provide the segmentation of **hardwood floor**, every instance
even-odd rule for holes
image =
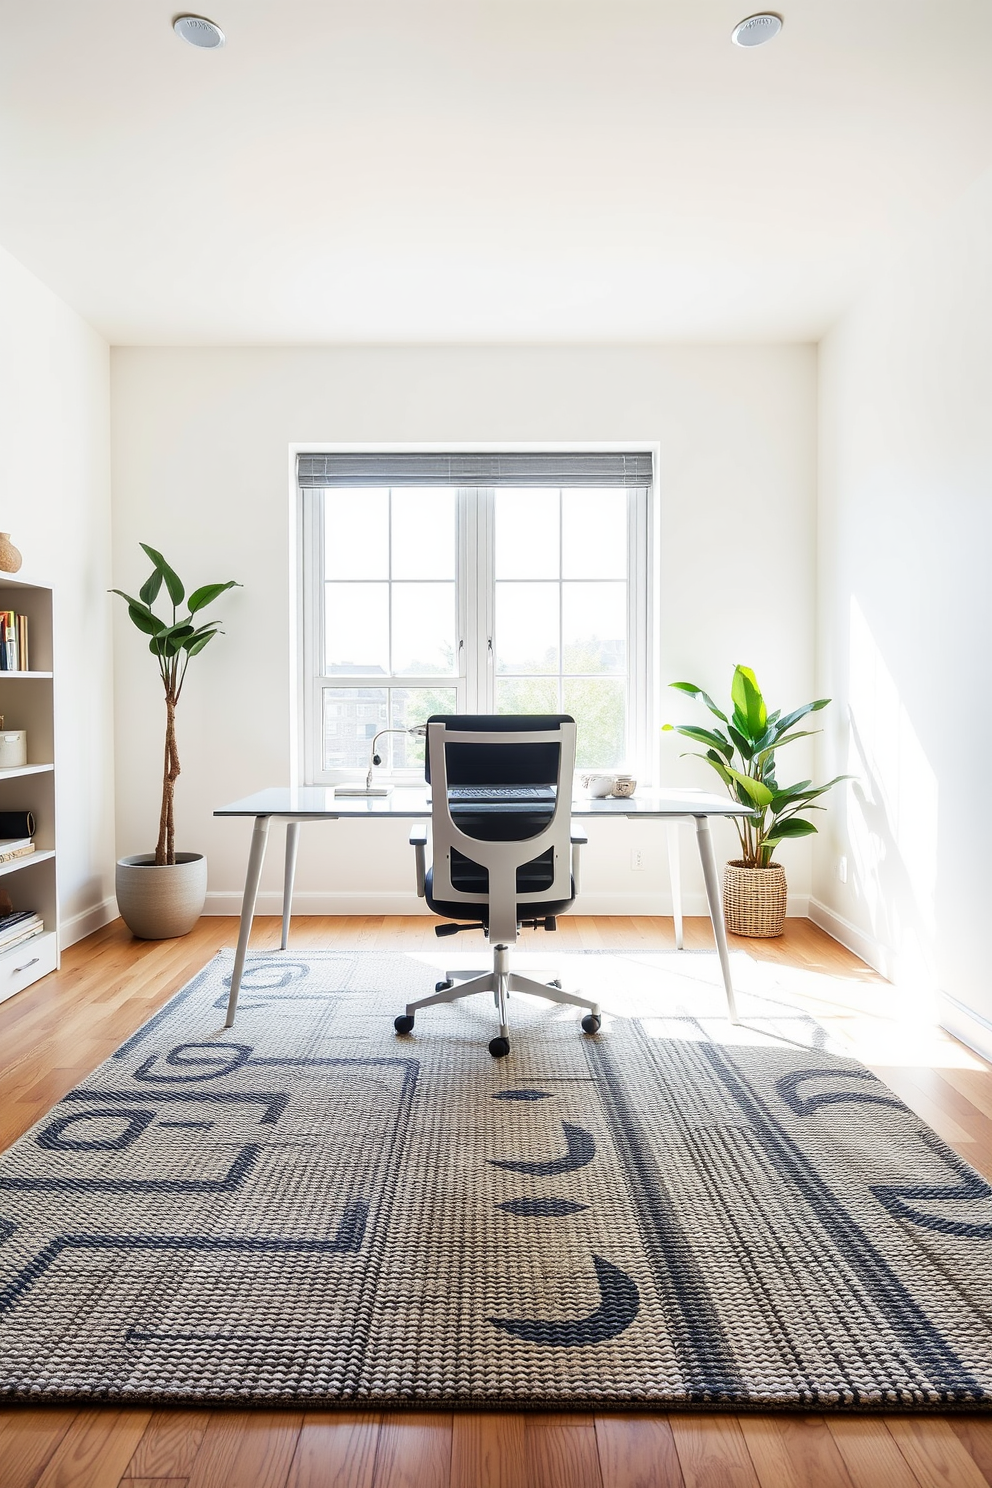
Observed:
[[[975,1416],[802,1416],[767,1414],[542,1414],[243,1411],[18,1406],[0,1409],[0,1488],[565,1488],[981,1488],[992,1483],[992,1419]],[[176,942],[137,943],[118,921],[69,950],[60,971],[0,1006],[0,1148],[9,1145],[108,1055],[220,948],[234,945],[236,921],[206,917],[190,935]],[[910,1019],[890,986],[808,922],[792,920],[777,942],[732,941],[732,947],[772,966],[788,990],[974,1165],[992,1178],[992,1074],[980,1059],[921,1018]],[[304,918],[294,922],[294,944],[369,949],[434,948],[431,919]],[[670,920],[562,917],[559,933],[561,948],[672,948]],[[278,921],[257,920],[253,948],[278,945]],[[686,921],[688,948],[712,945],[705,920]],[[548,942],[530,931],[524,939],[545,950]]]

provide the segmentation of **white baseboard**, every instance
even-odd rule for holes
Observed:
[[[76,943],[118,917],[119,913],[116,898],[110,896],[99,904],[61,921],[59,928],[59,943],[62,950]]]
[[[939,1018],[941,1027],[979,1054],[983,1059],[992,1062],[992,1023],[948,994],[942,992],[938,994]]]
[[[335,891],[322,893],[300,891],[293,895],[293,915],[393,915],[400,916],[429,914],[425,902],[412,892]],[[672,909],[670,893],[642,893],[588,891],[579,894],[572,912],[581,915],[671,916]],[[204,913],[208,915],[241,915],[242,890],[208,891]],[[256,905],[256,914],[282,916],[282,891],[260,891]],[[682,913],[686,916],[708,916],[705,894],[700,892],[684,895]],[[809,909],[808,896],[789,894],[789,917],[806,917]]]
[[[812,922],[890,981],[893,975],[893,957],[890,949],[880,944],[874,937],[860,929],[815,898],[810,897],[808,915]]]

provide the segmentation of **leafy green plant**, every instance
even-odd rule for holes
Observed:
[[[153,564],[153,571],[135,598],[118,589],[110,591],[125,599],[131,621],[139,631],[149,637],[149,650],[156,659],[164,688],[167,714],[162,798],[158,839],[155,854],[155,865],[175,865],[174,791],[181,768],[176,740],[175,714],[190,660],[201,652],[220,630],[220,621],[213,619],[201,624],[195,617],[223,593],[233,587],[242,587],[235,581],[207,584],[193,591],[187,598],[184,585],[161,553],[144,543],[139,544]],[[159,618],[151,608],[164,585],[172,610],[172,620]],[[180,619],[179,609],[185,600],[188,613]]]
[[[814,786],[809,779],[783,787],[777,781],[776,750],[819,731],[795,728],[803,718],[826,707],[830,699],[818,699],[783,716],[779,710],[770,714],[752,669],[737,665],[731,685],[732,714],[729,718],[698,685],[684,681],[670,684],[677,690],[700,699],[725,728],[704,728],[691,725],[664,725],[664,730],[672,730],[705,747],[705,753],[686,752],[703,759],[717,772],[733,799],[754,809],[752,817],[735,820],[741,843],[742,861],[746,867],[763,868],[770,866],[775,848],[783,841],[808,836],[818,829],[800,813],[825,809],[812,803],[846,776],[838,776],[823,786]]]

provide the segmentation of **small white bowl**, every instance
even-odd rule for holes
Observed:
[[[607,798],[613,790],[616,780],[616,776],[603,773],[587,773],[580,776],[581,784],[591,798]]]

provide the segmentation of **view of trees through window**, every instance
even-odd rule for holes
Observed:
[[[568,712],[577,719],[577,764],[590,768],[619,767],[627,762],[629,670],[628,494],[624,489],[466,489],[403,487],[394,489],[334,488],[322,491],[322,674],[319,679],[321,764],[323,771],[366,769],[371,740],[381,728],[408,729],[438,711]],[[382,740],[383,767],[399,770],[423,769],[423,741],[395,733]]]

